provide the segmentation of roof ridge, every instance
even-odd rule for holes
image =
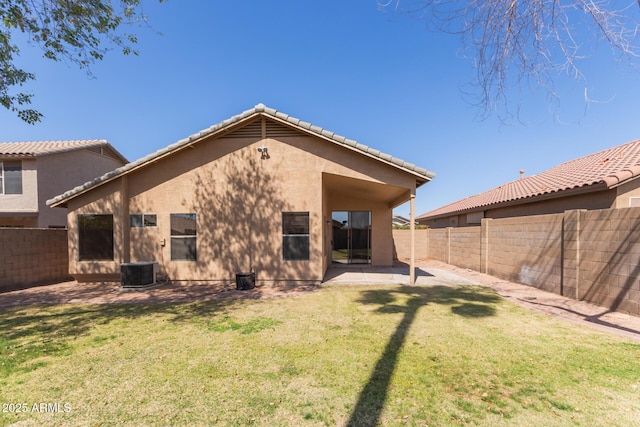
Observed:
[[[548,194],[557,193],[568,190],[581,190],[587,191],[600,183],[608,188],[640,176],[640,139],[631,141],[571,160],[559,164],[539,173],[504,183],[496,187],[434,209],[419,216],[419,218],[428,218],[478,210],[501,203],[534,198]]]
[[[300,129],[367,155],[421,177],[426,180],[430,180],[435,177],[434,173],[410,163],[381,152],[358,142],[336,134],[328,130],[301,120],[269,107],[262,103],[258,103],[253,107],[207,128],[190,135],[152,153],[138,159],[86,183],[72,189],[47,201],[47,205],[58,205],[67,199],[83,192],[93,187],[115,178],[164,155],[187,146],[212,135],[216,132],[257,114],[262,114],[281,121],[286,122]]]
[[[111,147],[108,141],[104,139],[85,139],[83,140],[56,140],[34,141],[10,142],[0,142],[0,154],[14,156],[24,156],[33,157],[45,155],[61,153],[76,150],[101,146],[109,146],[116,152],[115,148]],[[126,159],[118,153],[122,158],[126,163]]]

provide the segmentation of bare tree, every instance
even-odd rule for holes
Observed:
[[[473,89],[467,93],[479,108],[481,117],[485,118],[495,110],[502,120],[511,117],[507,94],[510,89],[523,86],[534,88],[543,87],[553,101],[559,99],[554,82],[564,74],[585,84],[585,103],[589,102],[587,79],[580,62],[594,53],[596,47],[604,42],[611,50],[613,59],[627,61],[632,65],[640,53],[639,47],[634,43],[638,32],[638,6],[634,0],[622,5],[618,2],[607,0],[471,0],[465,1],[447,0],[377,0],[381,9],[405,12],[424,20],[435,30],[461,36],[464,55],[472,59],[477,75],[472,83]]]

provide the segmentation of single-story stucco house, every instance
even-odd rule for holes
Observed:
[[[560,213],[568,210],[583,209],[589,210],[623,208],[640,206],[640,140],[636,140],[563,163],[538,174],[525,177],[523,170],[519,179],[444,206],[418,216],[417,221],[432,228],[457,227],[480,225],[482,218],[501,218]]]
[[[435,176],[431,172],[260,104],[253,108],[49,200],[49,206],[68,208],[70,274],[80,281],[119,279],[121,264],[148,261],[157,262],[161,273],[173,281],[197,282],[232,281],[238,272],[255,271],[258,281],[285,281],[320,282],[331,263],[361,263],[387,267],[393,264],[392,209],[410,200],[413,219],[415,190]]]

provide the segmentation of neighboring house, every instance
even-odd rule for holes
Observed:
[[[471,196],[421,215],[416,219],[419,223],[434,228],[480,225],[482,218],[499,218],[558,213],[568,210],[581,209],[591,210],[640,206],[640,139],[561,164],[540,174],[524,177],[522,170],[520,179],[479,194]]]
[[[392,225],[398,227],[402,227],[409,226],[411,221],[407,218],[399,215],[394,215],[392,219]]]
[[[94,178],[108,171],[126,164],[127,160],[105,140],[82,140],[77,141],[9,142],[0,142],[0,227],[54,228],[66,227],[66,211],[59,209],[51,209],[46,204],[46,200],[64,191]]]
[[[253,108],[63,194],[47,202],[51,207],[68,207],[70,272],[77,280],[118,280],[122,262],[158,261],[161,273],[174,281],[204,282],[233,280],[236,273],[255,271],[258,281],[321,281],[327,268],[334,262],[389,266],[393,264],[392,209],[410,200],[413,208],[416,188],[431,180],[434,175],[426,170],[260,104]]]

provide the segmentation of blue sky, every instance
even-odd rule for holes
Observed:
[[[478,121],[478,111],[461,95],[461,88],[475,76],[470,60],[463,58],[458,37],[430,32],[422,21],[393,11],[379,11],[375,0],[275,1],[209,1],[171,0],[162,4],[142,0],[152,28],[138,29],[140,56],[122,56],[115,50],[91,68],[94,78],[72,65],[44,60],[37,48],[24,47],[18,63],[38,77],[27,89],[35,94],[33,106],[46,115],[42,123],[33,126],[22,123],[13,113],[0,109],[0,141],[19,141],[74,139],[107,139],[131,161],[261,103],[436,172],[436,179],[419,189],[415,207],[418,214],[519,178],[520,168],[529,176],[577,157],[640,138],[640,71],[613,61],[602,45],[593,58],[584,61],[591,97],[601,101],[584,105],[584,85],[560,75],[557,81],[561,104],[551,107],[543,92],[521,88],[509,92],[512,104],[520,106],[521,123],[506,125],[494,116]],[[397,214],[408,215],[408,205],[396,209]]]

